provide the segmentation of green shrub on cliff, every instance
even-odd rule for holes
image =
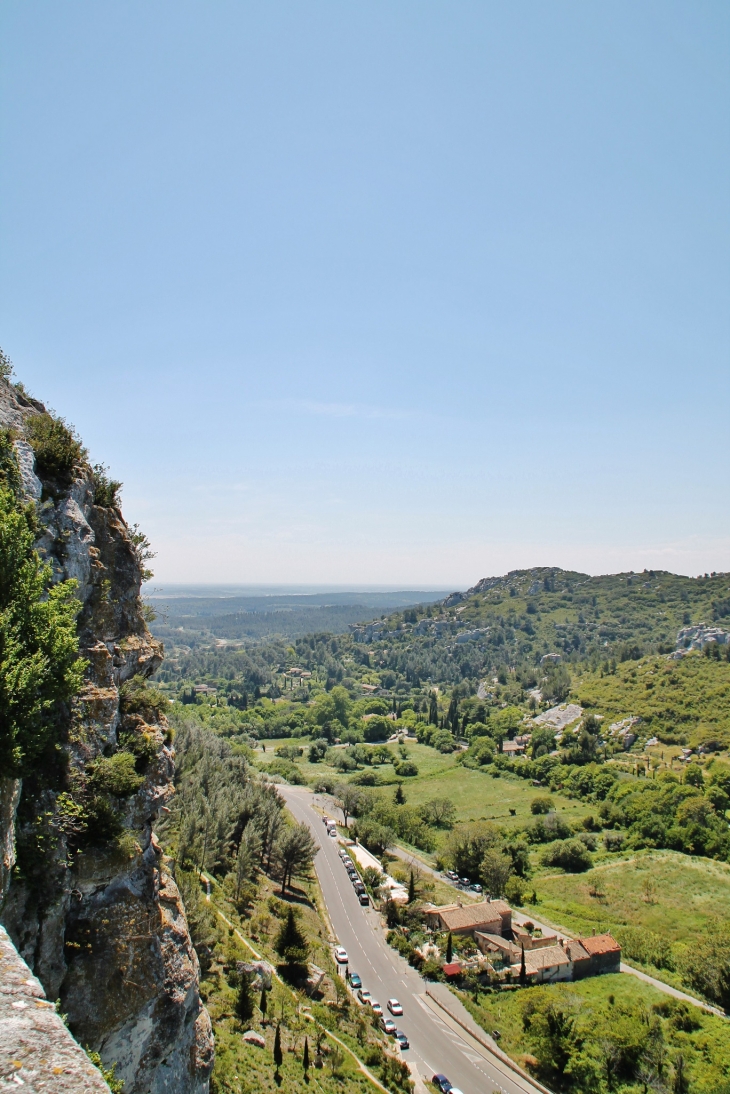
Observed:
[[[23,776],[31,772],[58,734],[62,709],[80,689],[85,663],[79,658],[75,620],[79,605],[74,596],[75,582],[68,581],[52,586],[52,567],[43,563],[34,549],[35,517],[32,509],[23,505],[19,493],[19,481],[9,435],[4,433],[0,442],[0,770],[5,774]]]
[[[74,465],[84,457],[85,452],[79,440],[63,420],[46,413],[31,417],[27,424],[27,436],[35,454],[36,469],[40,478],[52,480],[62,486],[70,486]]]

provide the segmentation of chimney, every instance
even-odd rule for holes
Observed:
[[[595,927],[593,928],[592,929],[592,936],[596,936],[596,931]]]

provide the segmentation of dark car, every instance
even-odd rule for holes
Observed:
[[[360,975],[353,972],[350,976],[350,983],[353,989],[357,990],[362,987],[362,981]]]
[[[432,1084],[443,1094],[447,1094],[452,1089],[452,1085],[446,1076],[442,1074],[435,1074],[432,1079]]]
[[[364,906],[368,906],[370,902],[370,899],[367,893],[364,891],[358,894],[360,904]]]
[[[403,1031],[397,1030],[394,1035],[395,1040],[398,1044],[401,1050],[407,1049],[410,1047],[408,1038]]]

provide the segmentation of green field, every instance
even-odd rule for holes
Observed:
[[[589,933],[592,927],[626,926],[646,929],[663,936],[669,941],[690,944],[697,934],[706,937],[715,919],[727,917],[730,906],[730,865],[702,858],[695,858],[669,851],[641,851],[630,857],[612,861],[584,873],[537,877],[536,886],[540,902],[539,913],[572,933]]]
[[[695,1094],[726,1094],[730,1089],[730,1023],[697,1008],[676,1003],[655,988],[631,976],[614,973],[578,982],[532,988],[508,993],[480,994],[478,1004],[463,995],[462,1000],[482,1027],[490,1033],[496,1029],[501,1034],[500,1047],[523,1066],[538,1074],[554,1091],[600,1094],[605,1091],[635,1094],[645,1090],[672,1090],[680,1055],[690,1084],[680,1088]],[[541,1036],[540,1024],[523,1015],[531,1006],[541,1007],[551,1015],[548,1036]],[[569,1061],[562,1074],[554,1069],[556,1063],[567,1056]],[[653,1069],[655,1085],[647,1088],[640,1079],[649,1077]]]

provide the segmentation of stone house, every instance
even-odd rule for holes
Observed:
[[[431,906],[424,909],[426,924],[433,930],[449,932],[456,935],[473,935],[476,930],[503,937],[511,932],[511,908],[505,901],[494,899],[488,900],[472,905],[463,905],[459,903],[441,906]]]

